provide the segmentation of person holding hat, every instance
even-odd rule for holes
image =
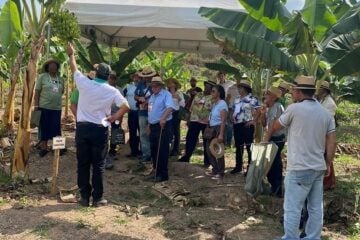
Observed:
[[[75,82],[79,91],[79,99],[77,113],[76,143],[77,153],[77,180],[81,197],[78,203],[83,206],[89,206],[89,200],[92,195],[93,207],[106,205],[107,201],[103,197],[103,178],[108,141],[108,127],[111,123],[121,119],[125,113],[129,110],[128,104],[125,98],[121,95],[119,91],[107,83],[111,70],[110,66],[104,63],[100,63],[96,68],[96,77],[92,82],[78,70],[74,54],[75,51],[73,46],[70,42],[67,48],[67,52],[69,56],[69,63],[71,71],[74,75]],[[119,109],[116,113],[111,115],[111,107],[114,102]],[[91,185],[90,183],[90,175],[92,175]],[[92,174],[89,173],[92,166]]]
[[[320,86],[318,90],[317,97],[322,106],[334,117],[335,117],[337,107],[335,102],[332,96],[331,95],[330,85],[329,82],[325,81],[321,81],[321,82]]]
[[[178,80],[174,79],[175,78],[171,78],[167,80],[167,86],[168,90],[171,94],[175,105],[175,109],[172,113],[171,132],[171,138],[170,138],[173,143],[172,144],[172,149],[170,152],[170,156],[178,156],[179,154],[180,142],[180,124],[181,120],[179,114],[180,107],[185,107],[185,101],[183,93],[180,91],[181,85]]]
[[[273,133],[272,136],[267,135],[265,138],[274,143],[278,146],[278,149],[271,167],[267,175],[268,180],[271,185],[271,191],[274,196],[282,197],[282,165],[281,152],[284,146],[285,142],[285,138],[286,130],[282,129],[277,132]],[[281,90],[275,87],[270,87],[265,93],[265,102],[266,107],[262,107],[260,111],[261,115],[260,118],[263,125],[266,129],[271,129],[273,124],[281,115],[284,111],[284,107],[279,101],[282,95]]]
[[[243,167],[243,155],[244,147],[246,147],[248,155],[248,168],[251,162],[251,145],[254,139],[255,123],[254,115],[255,109],[259,107],[259,103],[257,98],[252,95],[252,90],[250,81],[243,79],[245,80],[241,80],[238,86],[239,95],[230,106],[233,125],[235,143],[236,151],[236,164],[234,169],[229,173],[234,174],[241,172]]]
[[[52,138],[57,136],[61,136],[61,118],[62,100],[62,96],[64,92],[64,80],[59,76],[59,72],[60,66],[59,62],[53,59],[49,59],[44,63],[43,67],[44,73],[40,74],[36,82],[34,100],[34,105],[35,109],[41,110],[41,115],[39,125],[40,145],[39,156],[44,157],[48,152],[48,140],[52,140]]]
[[[179,159],[179,162],[189,162],[194,150],[196,148],[200,132],[204,138],[204,131],[208,123],[210,113],[212,106],[211,91],[212,87],[216,85],[216,82],[210,80],[204,82],[204,92],[201,92],[195,95],[194,99],[190,107],[190,120],[188,126],[188,130],[186,136],[185,150],[185,154]],[[207,153],[205,144],[206,140],[203,138],[204,167],[209,167],[210,165],[209,159]]]
[[[216,139],[219,144],[224,143],[226,131],[225,127],[228,109],[228,106],[225,100],[225,91],[223,87],[219,84],[214,86],[213,86],[211,91],[212,103],[213,103],[209,118],[209,123],[208,125],[210,129],[210,136],[207,136],[206,143],[206,149],[209,160],[212,167],[212,172],[206,172],[206,175],[212,176],[212,180],[217,180],[219,184],[222,182],[225,172],[225,160],[223,155],[217,159],[217,156],[213,155],[210,146],[213,139]]]
[[[137,101],[137,105],[139,109],[138,111],[140,139],[141,147],[142,152],[141,163],[150,162],[151,160],[151,154],[149,137],[147,132],[148,120],[148,101],[152,93],[152,90],[150,84],[153,77],[158,74],[151,68],[149,67],[144,67],[144,69],[138,74],[141,79],[136,88],[135,93],[134,99]]]
[[[315,87],[315,79],[311,76],[303,76],[301,75],[296,77],[296,85],[292,91],[292,95],[296,103],[291,104],[279,118],[272,125],[268,132],[268,136],[273,136],[273,134],[284,128],[288,128],[288,149],[287,166],[285,180],[284,215],[284,235],[281,239],[300,239],[299,226],[302,209],[306,199],[309,218],[305,228],[306,239],[321,239],[321,234],[323,223],[323,177],[328,175],[330,170],[330,166],[334,158],[336,147],[335,125],[334,118],[323,108],[319,102],[314,99]]]
[[[171,129],[171,125],[172,113],[175,109],[175,105],[172,96],[170,92],[164,89],[164,83],[160,77],[153,77],[151,81],[152,94],[148,102],[148,117],[150,133],[151,155],[153,162],[154,175],[153,178],[155,182],[160,182],[168,180],[168,166],[169,150]]]

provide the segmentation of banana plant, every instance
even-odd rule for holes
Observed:
[[[221,9],[200,8],[199,14],[223,28],[208,28],[208,38],[222,47],[224,52],[246,67],[251,68],[268,68],[274,71],[280,71],[290,74],[296,74],[300,72],[316,75],[320,61],[326,59],[326,55],[323,55],[324,49],[328,48],[332,40],[342,34],[348,34],[359,31],[359,3],[352,4],[352,1],[306,0],[304,7],[301,11],[290,14],[283,5],[281,0],[239,0],[240,4],[246,9],[247,13]],[[346,72],[340,70],[347,59],[352,59],[357,56],[358,41],[354,41],[350,51],[337,52],[339,58],[331,66],[331,73],[343,76]],[[358,61],[351,61],[347,69],[349,75],[357,73],[360,68]],[[252,30],[252,26],[258,25],[259,31]],[[269,37],[270,32],[272,36],[279,35],[276,40]],[[344,45],[343,38],[337,41]],[[348,54],[347,58],[340,60]]]
[[[227,74],[234,75],[234,78],[238,81],[240,81],[242,74],[241,70],[239,68],[235,67],[230,64],[223,58],[222,58],[218,61],[220,62],[209,62],[205,63],[205,67],[206,67],[211,70],[219,71],[223,72]]]

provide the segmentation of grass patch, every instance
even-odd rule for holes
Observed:
[[[150,187],[149,187],[145,188],[145,189],[143,193],[144,199],[151,200],[157,198],[157,196]]]
[[[32,231],[32,233],[40,237],[40,238],[44,238],[48,237],[49,230],[56,225],[56,223],[47,221],[48,222],[43,222],[37,225]]]
[[[359,139],[360,133],[360,126],[358,125],[350,125],[340,124],[340,126],[336,129],[337,141],[337,142],[342,143],[360,144],[360,137]]]
[[[76,222],[76,226],[75,224],[76,229],[81,229],[86,228],[90,226],[87,222],[82,219],[78,219]]]
[[[128,222],[128,220],[121,217],[122,216],[117,216],[114,221],[114,223],[118,224],[119,225],[126,225]]]

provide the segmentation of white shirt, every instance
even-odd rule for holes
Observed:
[[[77,122],[89,122],[97,124],[101,124],[102,119],[103,119],[111,114],[111,106],[113,103],[118,107],[120,107],[124,104],[128,105],[127,101],[120,93],[117,89],[111,86],[105,81],[103,83],[97,82],[97,79],[91,81],[79,71],[74,72],[74,78],[76,82],[77,87],[79,91],[79,97],[77,113]]]
[[[279,121],[281,125],[288,128],[288,159],[287,170],[326,170],[326,165],[324,157],[326,140],[326,136],[327,134],[335,131],[335,122],[333,117],[322,107],[320,103],[314,100],[305,100],[298,103],[294,103],[288,106],[284,113],[280,116]]]
[[[235,84],[235,85],[237,84],[233,81],[229,80],[225,80],[224,83],[219,84],[224,88],[225,92],[225,97],[228,93],[229,88]]]
[[[136,86],[134,83],[129,83],[126,88],[127,90],[126,94],[126,98],[129,104],[131,110],[137,110],[138,108],[136,106],[135,94]]]
[[[176,94],[178,94],[180,98],[180,100],[176,98],[173,97],[174,106],[174,110],[177,111],[181,108],[179,107],[184,107],[185,105],[185,101],[183,93],[179,91],[177,91]]]
[[[337,107],[335,102],[331,96],[329,95],[328,95],[321,101],[321,105],[334,117],[336,112]]]

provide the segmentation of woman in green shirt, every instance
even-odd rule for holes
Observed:
[[[51,139],[56,136],[61,136],[61,118],[62,100],[62,96],[64,92],[64,83],[63,79],[59,75],[60,63],[53,59],[48,59],[44,64],[44,73],[40,74],[38,78],[36,83],[34,101],[35,99],[35,109],[41,110],[41,114],[39,126],[40,144],[40,149],[39,153],[40,157],[44,156],[48,153],[48,149],[47,142]]]

